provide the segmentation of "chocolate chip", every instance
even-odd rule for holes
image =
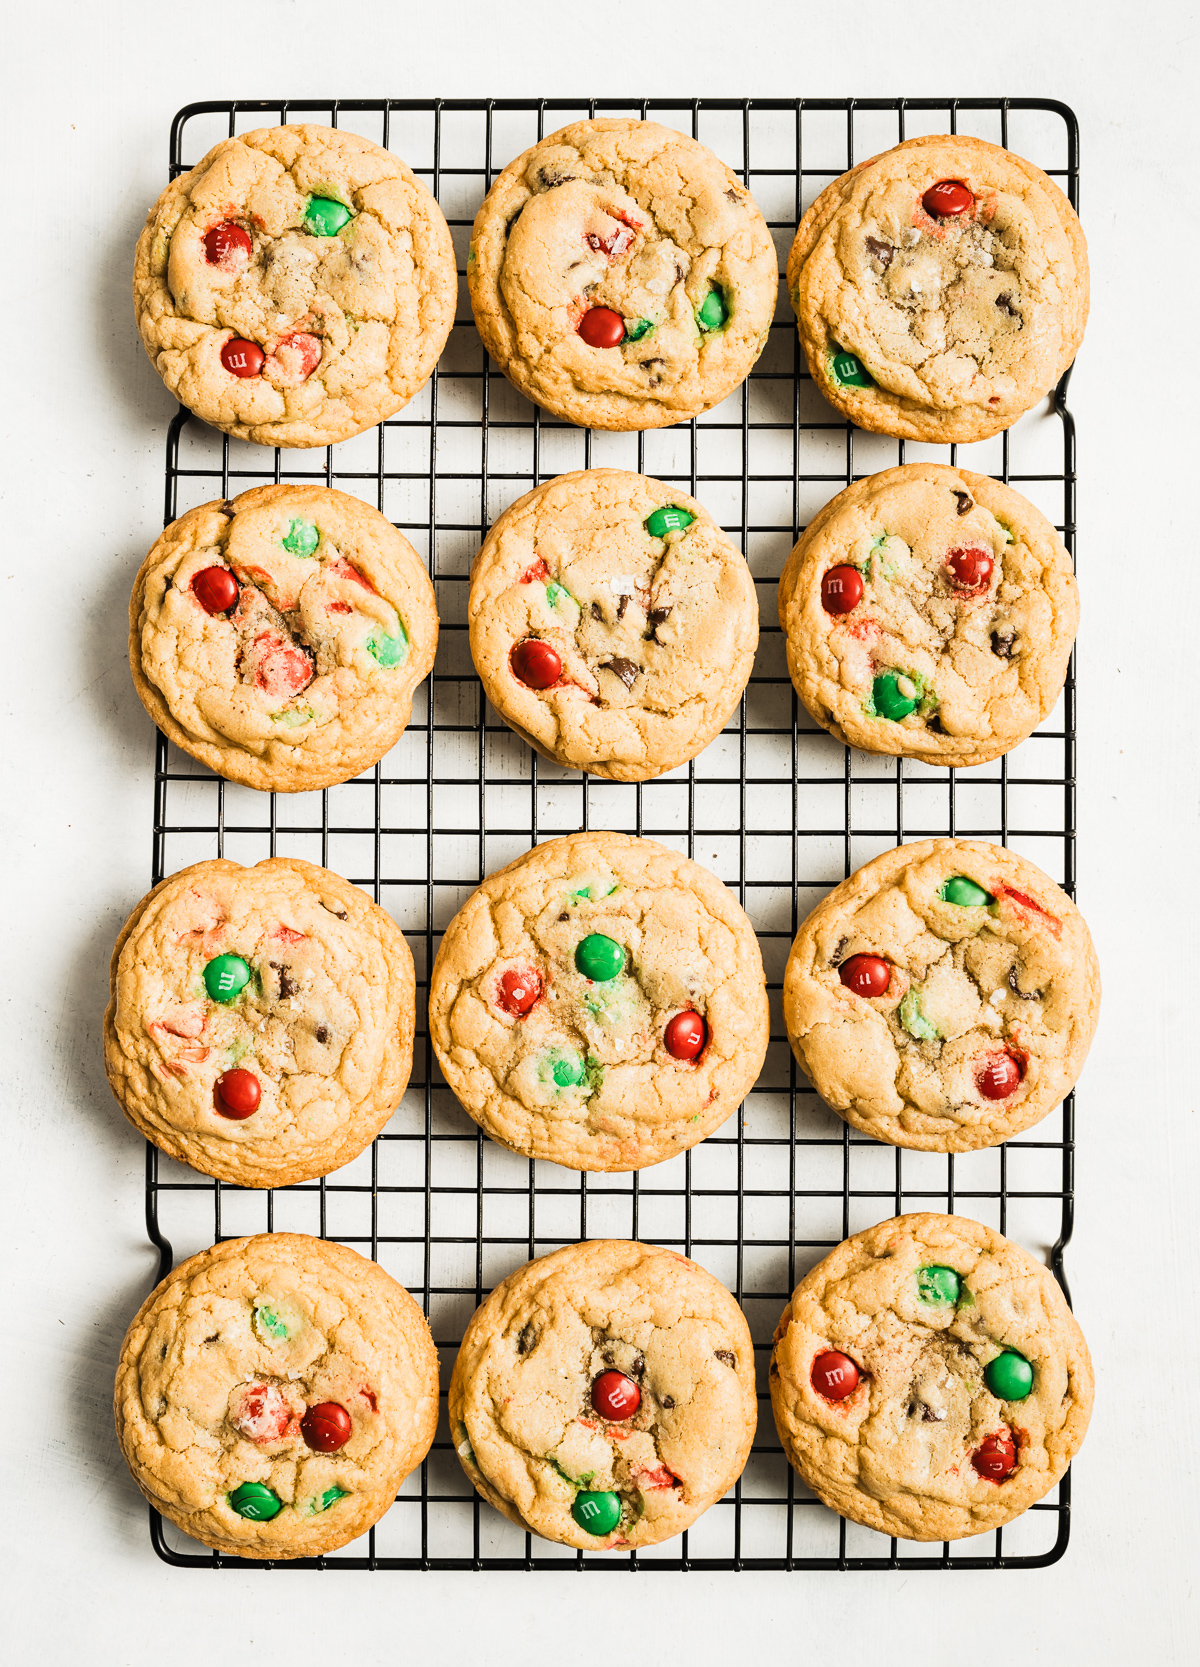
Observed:
[[[727,1350],[717,1350],[715,1353],[716,1358],[722,1361],[732,1369],[736,1369],[736,1358],[734,1352]]]
[[[287,964],[270,962],[270,966],[279,973],[279,991],[280,999],[287,999],[299,993],[300,986],[290,975],[290,970]]]
[[[552,189],[567,183],[573,182],[579,177],[554,168],[542,166],[538,173],[538,177],[545,189]]]
[[[670,1396],[661,1396],[661,1404],[664,1408],[671,1409],[676,1405],[674,1398]]]
[[[205,1338],[203,1343],[208,1344],[213,1343],[219,1340],[220,1335],[219,1332]]]
[[[843,952],[849,941],[848,936],[843,936],[839,941],[831,958],[831,965],[835,967],[839,966],[841,961]]]
[[[223,514],[230,515],[234,514],[234,500],[224,499],[220,507]]]
[[[929,716],[926,720],[926,727],[929,732],[936,734],[941,734],[945,733],[939,717],[936,713]]]
[[[683,282],[685,277],[685,268],[677,259],[674,264],[675,274],[675,280],[677,284]]]
[[[967,514],[973,506],[973,501],[966,491],[952,489],[952,494],[957,500],[958,507],[957,512],[959,516]]]
[[[727,188],[725,195],[728,201],[735,203],[740,202],[740,194],[735,188]]]
[[[622,620],[627,609],[629,601],[629,597],[628,593],[624,593],[618,598],[617,613],[617,618],[618,622]]]
[[[893,246],[884,241],[868,236],[866,240],[866,246],[871,255],[882,264],[885,270],[889,267],[895,251]]]
[[[630,1370],[633,1377],[639,1379],[643,1376],[645,1365],[643,1354],[637,1353]]]
[[[995,302],[996,307],[1010,317],[1017,318],[1021,316],[1013,304],[1011,295],[1005,293],[997,296]]]
[[[532,1322],[528,1322],[523,1328],[519,1336],[517,1344],[517,1353],[522,1356],[528,1353],[534,1348],[537,1338],[536,1330]]]
[[[669,617],[672,611],[672,605],[657,607],[651,610],[648,616],[648,622],[652,628],[655,628]]]
[[[640,673],[641,669],[628,659],[621,657],[616,657],[602,664],[600,669],[608,669],[621,680],[627,690],[631,688]]]
[[[650,372],[649,379],[650,386],[656,387],[661,384],[662,377],[654,368],[665,365],[665,361],[660,358],[654,358],[639,362],[640,366]]]
[[[612,1350],[607,1350],[602,1353],[602,1358],[605,1364],[612,1366],[615,1364],[615,1358]]]
[[[991,644],[992,652],[998,657],[1008,659],[1014,656],[1015,633],[1004,634],[994,631],[991,635]]]
[[[591,616],[599,622],[604,622],[604,614],[599,604],[593,601],[590,608]]]
[[[560,923],[569,921],[570,917],[569,912],[564,912],[559,915],[558,920]]]
[[[1025,992],[1019,988],[1017,977],[1017,968],[1015,963],[1010,968],[1007,975],[1007,981],[1012,991],[1021,999],[1027,1001],[1033,1001],[1042,999],[1043,993],[1040,989],[1032,992]]]
[[[927,1405],[922,1405],[921,1412],[922,1421],[928,1423],[938,1423],[945,1421],[946,1415],[944,1411],[939,1411]]]
[[[322,1044],[328,1043],[329,1037],[329,1031],[327,1026],[323,1024],[317,1026],[315,1033],[317,1041]]]

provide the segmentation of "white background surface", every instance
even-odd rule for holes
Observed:
[[[5,901],[5,1192],[4,1639],[11,1660],[108,1664],[319,1661],[724,1662],[768,1650],[790,1661],[1161,1663],[1195,1660],[1198,1136],[1195,1056],[1197,549],[1190,495],[1196,471],[1196,7],[963,0],[956,4],[638,3],[408,6],[387,0],[209,0],[201,7],[11,3],[5,95],[4,511]],[[570,1576],[390,1574],[204,1574],[160,1565],[111,1429],[111,1376],[121,1336],[155,1269],[142,1227],[143,1149],[110,1100],[98,1047],[111,940],[149,878],[153,746],[126,667],[125,612],[133,571],[161,527],[162,440],[173,406],[137,343],[128,292],[133,240],[164,179],[169,118],[187,100],[226,96],[625,95],[642,92],[719,96],[1025,94],[1062,98],[1082,120],[1082,212],[1092,260],[1094,309],[1071,389],[1080,434],[1079,541],[1085,619],[1080,640],[1079,893],[1105,968],[1105,1010],[1079,1095],[1077,1221],[1068,1270],[1099,1380],[1095,1418],[1075,1471],[1073,1532],[1064,1562],[1033,1573]]]

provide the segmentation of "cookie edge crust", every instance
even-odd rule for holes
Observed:
[[[788,1300],[773,1336],[768,1373],[773,1418],[788,1462],[823,1504],[847,1519],[890,1536],[921,1543],[969,1538],[1004,1526],[1021,1515],[1059,1483],[1084,1442],[1093,1408],[1095,1382],[1090,1353],[1084,1334],[1053,1273],[1020,1245],[972,1218],[929,1212],[916,1212],[886,1220],[842,1241],[798,1283]],[[777,1352],[790,1326],[793,1307],[803,1292],[814,1287],[835,1257],[849,1259],[855,1247],[874,1236],[901,1230],[917,1237],[927,1227],[979,1240],[979,1249],[1014,1251],[1033,1273],[1055,1312],[1054,1319],[1064,1338],[1073,1403],[1065,1425],[1057,1433],[1053,1469],[1044,1487],[1036,1483],[1019,1506],[988,1521],[975,1522],[962,1507],[939,1504],[928,1532],[914,1532],[910,1524],[892,1514],[887,1505],[855,1486],[843,1492],[830,1486],[796,1443],[796,1430],[808,1426],[793,1416],[784,1400],[784,1372],[778,1367]],[[788,1373],[787,1380],[793,1387],[792,1402],[800,1400],[800,1390]]]
[[[821,1100],[844,1121],[883,1144],[910,1150],[957,1154],[994,1147],[1042,1121],[1073,1090],[1085,1064],[1097,1027],[1101,997],[1100,971],[1093,940],[1081,912],[1061,888],[1031,862],[1008,849],[983,840],[941,838],[895,847],[863,865],[831,891],[801,923],[785,966],[782,1000],[785,1027],[794,1056]],[[1020,877],[1021,870],[1030,869],[1062,910],[1062,920],[1074,919],[1082,931],[1086,1001],[1079,1011],[1075,1043],[1051,1085],[1020,1103],[1006,1120],[994,1119],[971,1130],[956,1124],[945,1134],[912,1133],[900,1127],[899,1113],[882,1119],[863,1116],[852,1107],[841,1109],[826,1098],[817,1076],[806,1059],[797,1010],[804,998],[800,980],[810,981],[800,967],[803,952],[811,947],[817,928],[847,902],[873,895],[912,862],[924,861],[939,850],[968,850]],[[863,875],[871,876],[867,885],[860,884]]]
[[[223,1554],[255,1560],[295,1560],[324,1555],[360,1537],[386,1514],[404,1480],[426,1458],[436,1433],[439,1407],[438,1356],[427,1319],[411,1294],[381,1267],[345,1245],[304,1234],[279,1232],[229,1239],[189,1258],[170,1271],[145,1298],[127,1328],[121,1346],[114,1383],[113,1412],[118,1444],[130,1474],[146,1501],[190,1538]],[[365,1503],[349,1529],[330,1526],[325,1534],[295,1550],[197,1532],[197,1525],[149,1490],[142,1480],[142,1468],[129,1446],[125,1399],[137,1397],[137,1366],[141,1354],[132,1352],[136,1334],[169,1287],[241,1252],[259,1240],[269,1240],[281,1248],[294,1245],[310,1258],[342,1264],[340,1270],[347,1280],[394,1304],[397,1330],[416,1370],[422,1374],[425,1382],[414,1387],[415,1412],[409,1444],[392,1477],[362,1497]]]
[[[416,1016],[415,966],[406,938],[387,912],[336,873],[298,858],[274,857],[246,866],[227,859],[207,859],[161,880],[138,902],[122,927],[109,960],[109,999],[102,1022],[104,1064],[109,1086],[124,1116],[137,1132],[167,1156],[217,1180],[260,1190],[286,1186],[332,1174],[365,1151],[393,1114],[406,1092],[412,1069]],[[268,866],[297,872],[309,887],[318,885],[354,904],[356,899],[367,905],[366,919],[379,917],[382,951],[397,989],[399,1025],[386,1046],[380,1073],[372,1093],[353,1115],[331,1159],[317,1158],[274,1167],[262,1160],[224,1163],[210,1155],[211,1140],[174,1131],[175,1139],[150,1124],[129,1104],[123,1090],[125,1075],[117,1066],[126,1059],[116,1031],[117,985],[121,952],[160,893],[177,882],[205,873],[243,874]],[[233,1154],[245,1151],[237,1143],[230,1143]]]

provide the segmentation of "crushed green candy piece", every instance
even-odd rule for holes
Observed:
[[[373,633],[366,643],[367,651],[382,668],[390,668],[403,664],[407,657],[409,643],[407,635],[402,624],[398,624],[398,636],[391,636],[378,633]]]
[[[564,598],[571,603],[574,599],[566,588],[554,581],[550,581],[546,587],[547,600],[552,607],[557,607],[560,599]]]
[[[632,342],[639,341],[654,328],[654,321],[641,317],[632,327],[626,324],[626,340]]]
[[[311,558],[318,547],[320,534],[318,529],[312,521],[302,518],[294,518],[290,523],[288,531],[281,541],[284,549],[296,556],[302,558]]]
[[[938,1030],[922,1013],[918,992],[910,989],[901,1001],[899,1012],[900,1021],[905,1030],[919,1040],[936,1040],[939,1036]]]
[[[713,287],[709,291],[696,314],[697,322],[703,332],[714,332],[723,327],[728,320],[729,310],[724,296],[720,289]]]
[[[270,715],[272,722],[276,723],[285,728],[298,728],[316,716],[310,707],[302,710],[286,710],[282,712]]]
[[[349,1496],[348,1491],[334,1485],[313,1499],[310,1514],[319,1514],[328,1509],[341,1498]]]
[[[577,1055],[560,1054],[550,1064],[550,1074],[553,1081],[560,1088],[577,1086],[584,1081],[586,1074],[585,1066]]]
[[[277,1340],[286,1340],[290,1334],[287,1324],[272,1307],[265,1303],[255,1305],[254,1320],[257,1328],[271,1338]]]

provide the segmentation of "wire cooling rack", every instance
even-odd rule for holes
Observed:
[[[1075,444],[1065,385],[1008,433],[974,446],[931,447],[865,434],[840,421],[811,386],[784,287],[768,346],[746,384],[701,419],[645,434],[592,433],[556,421],[525,401],[487,360],[462,289],[456,327],[432,381],[403,411],[369,433],[325,451],[272,451],[224,438],[181,411],[169,426],[165,517],[268,481],[319,481],[368,500],[393,520],[428,559],[443,625],[436,664],[401,742],[371,773],[321,793],[278,797],[223,783],[157,737],[153,879],[217,854],[248,863],[279,853],[321,862],[365,888],[404,928],[418,967],[418,1034],[413,1077],[402,1105],[366,1154],[324,1180],[264,1193],[210,1181],[147,1148],[146,1223],[166,1274],[173,1260],[223,1238],[278,1228],[335,1238],[380,1261],[426,1309],[442,1359],[444,1387],[467,1318],[499,1279],[528,1259],[584,1237],[635,1237],[681,1249],[725,1281],[743,1306],[755,1340],[760,1390],[759,1436],[740,1483],[680,1538],[642,1552],[588,1555],[529,1537],[479,1501],[458,1466],[443,1413],[432,1452],[366,1539],[314,1563],[253,1564],[200,1550],[151,1509],[151,1537],[160,1558],[179,1567],[412,1569],[883,1569],[1036,1567],[1057,1561],[1068,1545],[1070,1480],[1006,1529],[939,1548],[898,1541],[845,1522],[811,1497],[781,1455],[765,1381],[772,1330],[796,1281],[846,1235],[910,1209],[961,1210],[1047,1255],[1060,1283],[1072,1225],[1073,1101],[1019,1141],[960,1157],[901,1151],[862,1137],[826,1109],[795,1069],[779,1009],[783,966],[798,923],[832,886],[878,852],[904,841],[955,833],[998,841],[1030,857],[1075,894],[1074,662],[1058,709],[1032,738],[995,764],[959,772],[852,752],[815,727],[792,692],[776,617],[776,581],[792,544],[817,509],[851,481],[906,460],[949,460],[1013,483],[1045,512],[1074,552]],[[541,840],[586,827],[625,829],[686,851],[733,888],[758,930],[772,1001],[772,1037],[765,1070],[738,1117],[691,1151],[634,1175],[581,1175],[491,1144],[458,1107],[436,1068],[424,1023],[427,977],[442,930],[481,878]],[[759,590],[763,629],[754,675],[736,717],[699,758],[651,783],[616,786],[541,762],[486,706],[468,653],[466,609],[469,563],[494,517],[537,482],[588,465],[632,468],[680,485],[702,501],[745,550]],[[451,225],[461,277],[473,215],[498,170],[543,132],[596,113],[649,117],[699,137],[735,169],[767,215],[783,266],[799,216],[823,186],[857,161],[918,133],[966,131],[1008,146],[1044,167],[1078,204],[1078,131],[1073,112],[1052,100],[387,100],[203,102],[180,110],[170,132],[172,178],[225,135],[297,119],[344,126],[394,150],[433,188]]]

